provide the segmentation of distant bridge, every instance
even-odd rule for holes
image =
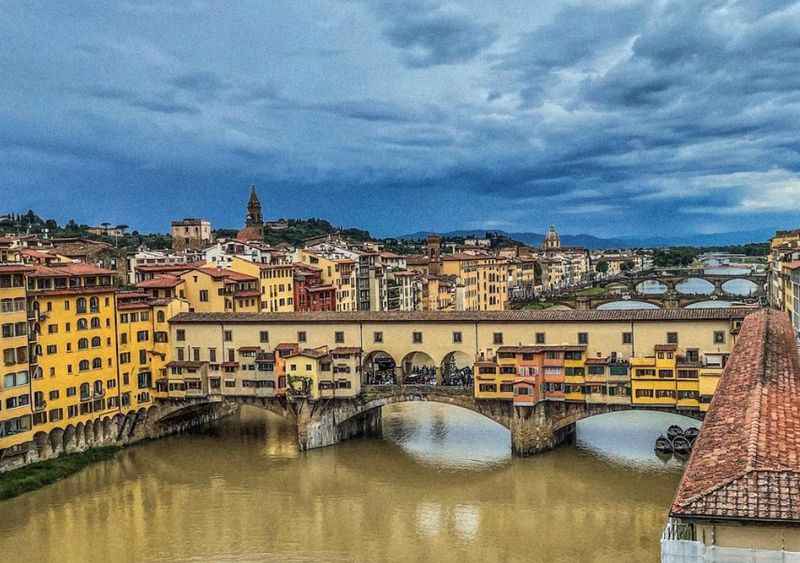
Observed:
[[[591,296],[571,295],[552,300],[555,304],[574,309],[594,309],[605,304],[627,300],[646,303],[662,308],[682,308],[707,301],[724,300],[748,303],[760,303],[766,296],[766,287],[767,275],[763,273],[733,274],[704,274],[703,270],[687,269],[668,269],[646,272],[632,276],[622,276],[595,282],[594,287],[604,288],[607,292],[601,296]],[[704,281],[709,291],[700,293],[689,293],[680,290],[679,285],[691,281]],[[738,294],[725,286],[734,281],[746,281],[753,284],[753,290],[747,295]],[[647,284],[660,284],[664,289],[662,293],[647,292],[643,290]]]

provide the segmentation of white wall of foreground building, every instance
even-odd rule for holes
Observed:
[[[768,525],[750,526],[733,523],[719,527],[711,525],[700,525],[704,530],[698,530],[696,525],[685,523],[670,517],[661,539],[661,563],[800,563],[800,551],[790,551],[797,548],[800,529],[783,526],[772,526]],[[713,544],[697,541],[690,538],[702,537]]]
[[[715,546],[707,546],[701,542],[685,540],[661,540],[661,563],[668,563],[800,563],[800,552],[794,552],[758,549],[739,548]]]

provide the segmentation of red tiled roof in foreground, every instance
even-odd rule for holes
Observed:
[[[763,310],[746,318],[730,359],[723,374],[671,509],[671,515],[678,517],[793,522],[800,522],[800,362],[791,324],[785,313]]]

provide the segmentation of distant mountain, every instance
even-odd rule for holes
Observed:
[[[563,246],[580,246],[589,249],[632,248],[652,248],[672,246],[691,246],[700,247],[736,245],[757,242],[767,242],[774,234],[774,229],[763,229],[759,230],[669,237],[645,237],[637,236],[631,237],[603,238],[585,234],[572,235],[566,234],[559,235]],[[532,246],[540,245],[544,239],[544,234],[525,232],[509,232],[493,230],[487,232],[493,232]],[[447,237],[483,237],[488,230],[457,230],[438,234]],[[425,239],[432,232],[417,232],[396,237],[405,240],[418,240]]]

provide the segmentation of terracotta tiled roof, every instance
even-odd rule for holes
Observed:
[[[746,318],[732,354],[723,373],[689,463],[680,484],[671,514],[678,517],[800,522],[800,362],[791,323],[785,313],[763,310]]]
[[[157,288],[172,288],[183,283],[183,280],[173,275],[161,275],[151,279],[143,281],[137,284],[138,288],[146,289]]]
[[[87,275],[114,275],[114,272],[94,265],[80,262],[74,263],[67,263],[48,266],[39,265],[35,267],[35,271],[29,274],[30,277],[61,277]]]
[[[331,350],[331,353],[338,354],[360,354],[363,350],[359,347],[336,347]]]
[[[5,263],[0,265],[0,273],[26,273],[34,271],[34,267],[21,263]]]
[[[295,322],[301,323],[314,322],[412,322],[435,321],[468,322],[584,322],[589,321],[608,322],[655,321],[659,322],[695,320],[739,320],[752,313],[753,309],[729,308],[717,308],[705,309],[690,309],[573,310],[462,311],[370,312],[337,312],[331,311],[280,313],[181,313],[174,318],[174,322],[216,322],[266,323]]]

